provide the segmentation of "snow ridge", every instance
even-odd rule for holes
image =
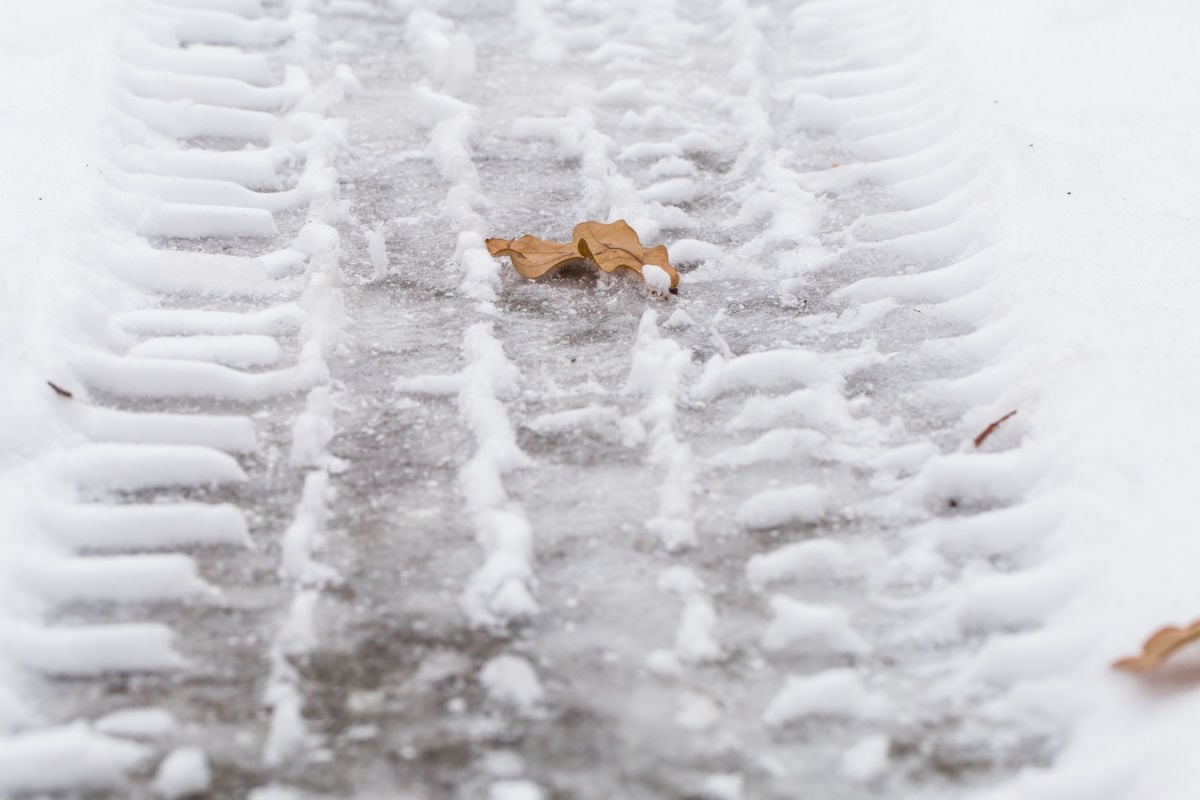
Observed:
[[[418,3],[408,12],[406,42],[419,56],[435,88],[421,86],[413,90],[414,111],[429,129],[426,151],[439,175],[448,183],[441,216],[459,232],[453,259],[462,275],[458,293],[474,302],[478,320],[464,330],[462,346],[464,366],[460,375],[402,378],[394,385],[401,390],[433,389],[436,393],[455,392],[461,420],[471,432],[477,450],[459,469],[459,487],[485,559],[469,578],[459,600],[470,623],[505,639],[538,614],[533,532],[521,504],[510,497],[503,483],[506,473],[533,465],[518,445],[505,402],[520,393],[521,372],[507,357],[495,330],[504,323],[495,303],[500,285],[500,265],[489,253],[484,242],[488,227],[480,212],[488,207],[474,160],[473,145],[479,129],[478,108],[457,97],[475,71],[475,42],[451,20]],[[477,676],[488,697],[514,713],[534,713],[544,696],[533,664],[514,652],[494,656]],[[492,783],[491,796],[541,798],[541,788],[527,780],[506,780]]]
[[[326,505],[328,472],[339,464],[324,449],[332,434],[327,359],[337,346],[341,320],[337,233],[326,223],[339,217],[333,161],[342,127],[324,115],[346,90],[342,77],[314,89],[304,71],[289,66],[280,85],[266,51],[287,46],[302,52],[312,19],[301,3],[269,15],[258,2],[148,3],[132,8],[110,43],[110,123],[121,134],[98,169],[105,179],[95,190],[116,223],[93,243],[98,267],[120,280],[83,335],[63,343],[45,377],[55,381],[42,402],[61,422],[64,446],[4,476],[3,495],[23,484],[33,500],[16,503],[23,533],[4,569],[23,567],[0,607],[0,625],[5,631],[0,670],[75,676],[180,670],[188,664],[173,648],[174,631],[159,622],[46,626],[39,620],[64,604],[96,599],[124,603],[220,601],[220,593],[200,578],[191,555],[142,552],[205,545],[244,547],[250,543],[246,518],[233,503],[143,499],[140,494],[166,488],[186,493],[245,483],[249,477],[234,455],[260,456],[255,423],[241,414],[191,413],[152,410],[172,398],[253,403],[311,388],[308,410],[298,424],[294,447],[298,467],[310,468],[296,520],[284,538],[285,577],[298,585],[287,622],[276,638],[268,694],[273,716],[266,757],[271,764],[298,754],[292,729],[302,707],[289,659],[310,646],[315,587],[331,575],[311,558]],[[126,729],[84,722],[39,729],[31,713],[1,698],[0,751],[14,763],[0,766],[0,793],[115,788],[155,755],[156,747],[125,742]],[[183,238],[274,237],[276,215],[307,202],[309,221],[292,246],[256,257],[167,249],[140,236]],[[226,312],[204,307],[206,297],[275,305]],[[238,151],[180,141],[214,138],[262,144]],[[298,158],[304,165],[294,185],[284,188],[277,171]],[[166,292],[198,307],[144,308]],[[295,363],[274,369],[294,349]]]

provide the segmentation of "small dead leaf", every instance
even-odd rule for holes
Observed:
[[[974,439],[974,447],[979,448],[994,431],[1003,423],[1018,413],[1017,410],[1013,410],[990,424]]]
[[[523,277],[534,279],[539,278],[557,267],[570,263],[587,260],[578,251],[573,243],[562,243],[547,241],[528,234],[514,240],[506,240],[493,238],[485,240],[492,257],[508,256],[516,269]]]
[[[1185,628],[1169,626],[1158,630],[1147,639],[1140,655],[1121,659],[1113,663],[1113,668],[1134,673],[1144,673],[1156,669],[1173,653],[1187,644],[1200,639],[1200,619]]]
[[[643,265],[654,265],[664,270],[670,277],[670,291],[675,294],[679,281],[678,272],[669,264],[667,248],[661,245],[646,249],[641,243],[636,232],[622,219],[611,223],[590,221],[579,223],[573,230],[571,243],[550,242],[527,234],[512,240],[493,238],[486,240],[487,249],[494,257],[508,256],[519,273],[526,278],[539,278],[558,267],[575,262],[586,262],[608,273],[621,269],[627,269],[642,275]]]
[[[73,393],[65,389],[51,381],[46,381],[47,385],[58,395],[65,398],[73,398]]]

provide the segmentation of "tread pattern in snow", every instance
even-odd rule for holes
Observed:
[[[387,781],[470,797],[499,782],[559,797],[792,796],[798,780],[819,793],[896,793],[931,784],[958,786],[1045,756],[1041,739],[977,712],[990,691],[971,653],[996,630],[1030,621],[988,619],[958,575],[1008,569],[966,554],[968,538],[993,556],[992,530],[1031,512],[1021,502],[1040,474],[1040,456],[996,439],[985,454],[967,451],[971,436],[999,414],[984,360],[1003,344],[1004,323],[985,324],[996,301],[972,197],[980,187],[948,86],[918,12],[899,2],[620,4],[619,9],[529,1],[512,7],[413,8],[346,17],[340,30],[373,90],[351,112],[356,163],[348,166],[360,228],[386,233],[391,274],[349,296],[363,359],[343,376],[359,400],[344,454],[363,468],[343,476],[343,528],[356,530],[345,556],[357,599],[344,605],[310,688],[338,730],[370,732],[340,752],[347,791],[372,791],[381,753],[396,750]],[[483,235],[560,237],[579,218],[627,218],[647,241],[665,240],[685,273],[679,300],[661,304],[621,279],[573,275],[527,283],[478,253]],[[521,509],[518,559],[505,561],[539,609],[506,623],[459,606],[478,578],[477,525],[459,498],[482,490]],[[487,445],[472,418],[486,405],[515,467],[500,481],[467,470]],[[485,330],[505,392],[471,397],[468,374],[482,365],[456,342]],[[516,654],[532,705],[506,704],[484,666]],[[487,530],[478,540],[489,564],[502,538]],[[378,455],[394,441],[406,442],[403,454]]]
[[[282,776],[309,752],[293,660],[312,646],[315,594],[337,577],[313,559],[327,513],[329,472],[339,467],[325,447],[334,433],[328,361],[341,339],[340,250],[334,157],[344,132],[327,113],[353,82],[348,71],[314,87],[305,70],[280,64],[312,61],[313,17],[302,3],[211,2],[139,4],[112,76],[112,127],[120,133],[109,175],[108,205],[121,229],[97,250],[97,264],[147,298],[147,307],[116,309],[103,321],[104,337],[66,351],[61,382],[73,395],[54,399],[80,442],[35,466],[42,477],[30,500],[29,526],[45,545],[26,565],[26,580],[41,612],[28,622],[6,623],[2,657],[28,673],[44,676],[38,689],[47,724],[7,736],[0,745],[0,793],[101,791],[140,796],[166,748],[193,742],[214,762],[213,791],[224,796]],[[265,731],[257,720],[264,704],[268,712]]]

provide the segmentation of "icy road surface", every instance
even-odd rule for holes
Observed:
[[[1042,629],[1082,580],[1077,568],[1033,555],[1068,514],[1070,491],[1041,491],[1063,454],[1031,431],[1027,407],[978,440],[980,432],[1033,397],[1028,371],[1053,359],[1012,358],[1014,287],[996,277],[1005,258],[989,211],[996,180],[945,40],[967,23],[900,0],[439,2],[146,0],[108,9],[51,4],[13,16],[3,74],[12,97],[3,198],[42,244],[3,239],[10,251],[46,265],[24,285],[1,273],[6,298],[27,295],[0,328],[29,352],[6,354],[5,414],[0,559],[0,796],[569,800],[764,800],[967,797],[1052,765],[1082,704],[1032,681],[1068,669],[1090,630]],[[665,243],[682,275],[679,295],[658,296],[634,276],[568,272],[529,282],[486,252],[485,237],[562,239],[580,219],[627,220],[648,244]],[[33,70],[17,43],[64,44]],[[1068,781],[1040,796],[1118,797]],[[43,207],[11,188],[40,185],[55,170]],[[73,157],[39,161],[39,137]],[[58,101],[78,118],[60,126]]]

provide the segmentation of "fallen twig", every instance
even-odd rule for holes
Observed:
[[[994,431],[1005,421],[1017,414],[1017,410],[1013,410],[990,424],[974,439],[974,447],[979,448]]]
[[[49,387],[58,395],[65,398],[73,398],[73,393],[63,388],[51,381],[46,381]]]

